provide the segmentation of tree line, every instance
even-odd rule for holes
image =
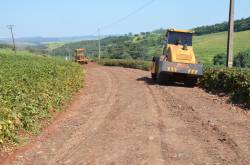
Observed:
[[[162,51],[163,41],[164,35],[161,35],[158,31],[156,32],[143,32],[139,34],[129,34],[122,36],[112,36],[105,38],[101,40],[101,48],[102,58],[119,59],[134,59],[147,60],[151,60],[152,56],[160,55]],[[86,49],[86,54],[89,56],[93,57],[97,57],[98,55],[98,42],[96,41],[82,41],[80,42],[79,42],[67,44],[61,47],[54,50],[52,51],[56,55],[67,56],[68,54],[72,55],[74,50],[78,48],[82,47]]]
[[[207,26],[203,26],[197,27],[193,29],[195,31],[196,35],[202,35],[214,33],[226,31],[228,30],[228,22],[225,22],[221,23],[213,25]],[[235,21],[235,25],[234,28],[235,32],[246,31],[246,30],[250,30],[250,17],[246,18],[245,18],[238,20]]]

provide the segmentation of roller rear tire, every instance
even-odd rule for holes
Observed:
[[[151,77],[153,81],[156,81],[157,79],[157,74],[155,73],[151,73]]]
[[[199,78],[193,77],[189,78],[187,78],[186,82],[185,80],[185,85],[191,87],[193,87],[197,85],[198,79]]]
[[[159,84],[164,85],[169,85],[171,82],[170,75],[164,73],[160,73],[158,79],[157,80]]]

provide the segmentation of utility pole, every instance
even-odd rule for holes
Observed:
[[[13,46],[13,50],[14,50],[16,56],[16,48],[15,41],[14,37],[13,30],[14,25],[8,25],[8,27],[7,25],[8,29],[10,29],[12,37]]]
[[[233,66],[233,55],[234,39],[234,10],[235,2],[234,0],[230,0],[230,4],[229,19],[228,30],[228,34],[227,51],[227,66],[228,68],[232,68]]]
[[[98,51],[99,51],[98,56],[99,62],[101,59],[101,41],[100,32],[100,28],[98,28]]]
[[[71,55],[69,47],[67,47],[68,56],[68,60],[71,60]]]

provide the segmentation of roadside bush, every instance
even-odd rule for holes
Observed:
[[[127,68],[131,68],[144,70],[148,71],[150,66],[150,62],[146,61],[132,60],[128,60],[112,59],[104,59],[99,62],[99,64],[106,66],[119,66]]]
[[[15,56],[12,51],[0,49],[0,143],[14,143],[18,142],[17,136],[20,131],[30,133],[37,133],[40,128],[40,122],[44,119],[51,118],[51,111],[60,110],[63,104],[69,100],[73,93],[78,91],[83,86],[83,69],[78,65],[74,63],[65,61],[61,59],[52,58],[40,56],[34,56],[29,53],[19,53]]]
[[[13,47],[13,46],[8,44],[0,43],[0,48],[3,49],[12,49]]]
[[[234,66],[242,68],[250,68],[250,50],[246,50],[248,51],[240,52],[238,53],[234,59]]]
[[[250,50],[246,50],[248,51],[243,51],[236,54],[234,58],[234,63],[232,64],[236,67],[243,68],[250,68]],[[214,56],[213,60],[213,64],[216,65],[223,66],[221,65],[225,66],[226,64],[226,60],[227,60],[226,56],[228,56],[224,53],[221,53]]]
[[[250,70],[248,69],[244,69],[234,68],[230,69],[226,68],[211,68],[211,67],[205,69],[204,75],[200,82],[200,86],[210,91],[216,91],[223,92],[231,96],[232,101],[236,103],[240,103],[245,104],[249,106],[250,104]]]
[[[214,56],[213,60],[213,64],[216,65],[224,65],[225,67],[226,63],[226,54],[222,53],[219,54],[215,55],[217,56]]]
[[[209,91],[218,92],[222,92],[230,96],[232,101],[236,103],[245,104],[248,108],[250,105],[250,69],[233,68],[231,69],[226,68],[222,67],[207,66],[204,70],[204,75],[200,80],[200,87],[205,89]],[[150,62],[146,61],[124,60],[116,60],[106,59],[99,62],[99,63],[106,66],[119,66],[128,68],[132,68],[144,70],[149,70]]]

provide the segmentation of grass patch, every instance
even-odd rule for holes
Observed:
[[[99,64],[106,66],[118,66],[128,68],[139,69],[147,71],[149,71],[150,64],[151,63],[147,61],[133,60],[116,59],[104,59],[100,61]]]
[[[20,52],[15,56],[12,51],[5,49],[0,49],[0,128],[0,144],[11,143],[18,143],[18,134],[20,131],[28,133],[37,133],[40,129],[40,124],[42,120],[47,119],[51,117],[51,112],[57,110],[57,111],[61,110],[63,104],[70,100],[73,93],[79,91],[83,84],[84,72],[80,66],[74,63],[65,61],[63,59],[46,57],[37,55],[35,56],[27,52]]]
[[[49,42],[47,43],[42,43],[48,48],[46,49],[52,50],[63,46],[68,43],[66,42]]]
[[[193,45],[196,56],[198,60],[202,61],[202,63],[207,64],[212,64],[213,57],[220,53],[225,53],[226,55],[227,43],[227,32],[219,32],[221,33],[216,33],[207,35],[197,36],[194,37]],[[237,53],[245,51],[249,49],[250,39],[250,30],[246,31],[240,32],[236,32],[235,35],[234,54],[236,55]]]

